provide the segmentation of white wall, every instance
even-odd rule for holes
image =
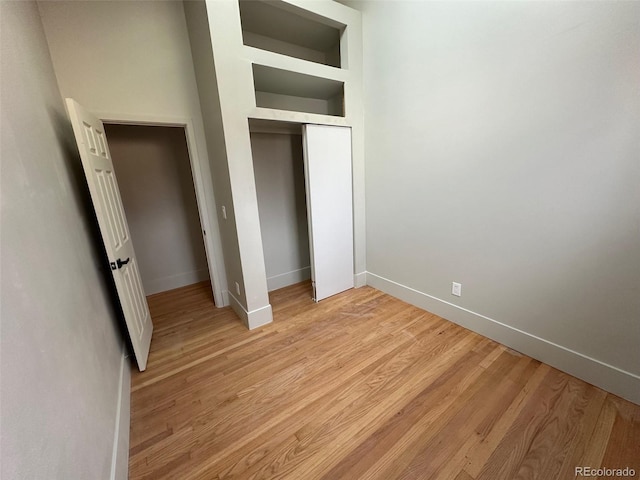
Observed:
[[[169,290],[208,279],[209,277],[186,140],[184,128],[107,124],[105,128],[127,219],[135,249],[144,288],[147,295]]]
[[[1,202],[2,208],[1,253],[2,273],[1,296],[1,477],[5,479],[107,479],[111,475],[120,387],[122,391],[120,442],[113,478],[127,479],[129,408],[129,361],[124,362],[121,336],[104,279],[105,260],[94,235],[95,225],[77,150],[56,81],[37,7],[34,2],[0,2],[1,121]]]
[[[104,118],[104,114],[140,118],[190,119],[193,123],[197,155],[200,159],[206,214],[202,222],[212,242],[208,247],[209,263],[215,282],[222,290],[226,290],[226,278],[208,158],[209,159],[184,12],[181,1],[140,2],[136,1],[113,2],[109,1],[46,1],[39,4],[55,70],[63,97],[72,97],[92,112]]]
[[[216,190],[221,206],[226,206],[227,218],[221,222],[221,230],[227,256],[230,288],[229,293],[231,306],[251,329],[272,321],[272,315],[267,292],[266,274],[260,232],[246,108],[253,100],[250,63],[243,64],[242,72],[233,64],[243,58],[238,6],[237,2],[227,0],[220,2],[185,2],[184,6],[187,19],[203,111],[207,128],[208,141],[221,151],[215,160],[214,171],[222,188],[216,184]]]
[[[310,263],[308,225],[306,207],[304,168],[301,135],[270,133],[251,133],[251,141],[258,205],[268,287],[269,291],[284,287],[310,278]]]
[[[227,276],[231,291],[227,291],[226,300],[235,299],[246,305],[245,289],[241,288],[239,294],[235,286],[236,282],[243,287],[244,282],[230,181],[225,138],[222,123],[221,109],[217,84],[217,74],[214,63],[206,10],[204,1],[189,1],[184,4],[184,13],[188,31],[191,53],[194,63],[194,67],[206,136],[207,147],[211,153],[210,158],[216,197],[219,206],[218,213],[224,207],[226,214],[220,220],[220,232],[225,254],[225,261]],[[232,301],[231,305],[243,320],[241,304]]]
[[[367,266],[369,282],[518,348],[610,390],[640,402],[640,166],[640,4],[636,2],[363,2],[355,5],[363,10],[366,145]],[[462,298],[451,296],[451,281],[463,283]]]

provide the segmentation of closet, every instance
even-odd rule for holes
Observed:
[[[351,155],[351,129],[347,127],[249,119],[251,146],[268,291],[312,278],[313,299],[318,301],[354,286],[352,162]],[[243,44],[247,46],[338,69],[342,67],[341,38],[345,25],[312,15],[285,3],[239,0]],[[292,70],[254,62],[252,68],[255,103],[257,109],[311,113],[331,117],[345,117],[344,82],[330,76],[311,75]]]
[[[189,156],[184,128],[179,127],[114,124],[104,124],[123,204],[132,238],[135,246],[143,286],[146,296],[206,280],[209,276]]]
[[[349,128],[251,120],[250,126],[253,163],[268,290],[274,290],[312,278],[313,298],[317,301],[353,287],[353,233],[351,171],[351,137]]]
[[[268,291],[272,291],[311,278],[307,207],[306,202],[302,134],[302,129],[300,125],[281,122],[259,122],[250,122],[250,132],[255,181]]]
[[[364,169],[362,123],[361,13],[335,2],[302,2],[298,0],[241,1],[235,2],[184,2],[185,11],[212,169],[229,289],[229,304],[249,328],[256,328],[273,320],[267,292],[311,277],[314,288],[313,298],[317,301],[365,282],[364,253]]]

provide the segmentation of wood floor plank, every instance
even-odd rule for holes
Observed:
[[[473,450],[465,456],[465,463],[464,470],[473,478],[477,477],[491,455],[497,446],[520,413],[522,409],[527,403],[532,392],[536,390],[547,375],[551,367],[544,364],[540,364],[536,371],[530,376],[516,398],[511,403],[494,426]]]
[[[288,475],[293,475],[299,478],[308,478],[293,473],[310,458],[317,455],[318,451],[329,445],[344,443],[362,433],[363,427],[368,424],[367,418],[373,416],[378,412],[386,410],[385,405],[394,401],[394,391],[409,373],[409,368],[416,358],[412,355],[402,354],[404,349],[411,350],[415,345],[404,346],[388,356],[386,362],[380,364],[378,369],[356,381],[353,385],[367,387],[360,390],[351,390],[349,395],[339,395],[336,402],[317,413],[310,422],[307,416],[306,422],[295,431],[296,444],[283,461],[275,455],[274,461],[259,468],[257,477],[274,478],[284,478]],[[396,399],[401,400],[402,394],[396,394]],[[388,381],[380,381],[381,377]],[[416,348],[416,354],[421,352]],[[326,454],[320,457],[326,459]],[[265,475],[268,470],[269,476]]]
[[[615,397],[608,400],[615,405],[616,415],[609,438],[608,444],[603,458],[600,467],[611,468],[613,469],[629,467],[635,471],[637,475],[640,475],[640,411],[634,404]]]
[[[566,455],[557,475],[558,478],[572,478],[575,474],[575,467],[582,465],[580,461],[587,449],[589,441],[597,424],[598,419],[607,395],[603,390],[593,387],[590,392],[593,397],[589,399],[585,404],[580,407],[584,409],[582,420],[575,426],[577,430],[570,444]]]
[[[465,480],[525,478],[572,478],[574,466],[637,466],[640,437],[640,408],[465,329],[369,287],[360,287],[314,304],[308,281],[270,293],[275,322],[249,332],[230,309],[214,307],[210,284],[205,282],[148,297],[155,328],[146,372],[132,372],[130,451],[130,478],[166,480],[257,479],[358,479],[429,478]]]
[[[478,365],[479,356],[471,351],[455,361],[449,364],[449,368],[440,375],[436,380],[412,399],[390,419],[379,427],[375,432],[322,477],[327,480],[334,478],[383,478],[389,474],[386,470],[395,462],[400,455],[407,452],[414,438],[421,436],[455,400],[456,395],[449,395],[459,386],[475,379],[484,369]],[[437,407],[429,408],[432,404]]]
[[[397,361],[401,354],[407,347],[406,342],[360,371],[360,375],[355,376],[349,381],[339,387],[339,391],[329,393],[298,415],[288,418],[277,427],[294,432],[298,440],[311,437],[314,429],[308,418],[313,415],[314,421],[322,425],[351,405],[380,390],[382,383],[379,379],[382,371],[401,373],[401,369],[398,368]],[[267,439],[259,437],[252,447],[245,449],[251,453],[252,448],[261,448]],[[405,365],[414,359],[406,354],[404,360]]]
[[[476,478],[480,480],[500,478],[558,478],[559,472],[580,424],[587,404],[597,398],[594,387],[556,370],[552,369],[513,424]]]
[[[456,480],[475,480],[465,471],[463,470],[458,473],[458,475],[453,479]]]
[[[394,385],[390,385],[385,389],[383,397],[374,402],[359,402],[352,406],[357,409],[348,409],[351,416],[349,424],[345,426],[341,426],[331,440],[317,446],[314,461],[300,465],[294,470],[282,478],[319,478],[323,472],[335,465],[349,449],[348,444],[356,444],[373,435],[377,429],[379,424],[387,421],[406,403],[406,398],[410,398],[419,392],[421,387],[433,381],[433,377],[425,376],[425,373],[415,372],[407,379],[413,385],[412,389],[399,388]],[[451,357],[454,358],[472,345],[465,341],[461,349],[457,349]],[[443,371],[443,366],[433,364],[435,368],[433,374]],[[322,430],[322,426],[319,422],[314,427],[318,430]]]
[[[617,411],[614,403],[607,398],[605,400],[600,411],[594,430],[589,441],[585,447],[585,450],[579,461],[576,462],[576,466],[586,466],[594,468],[600,467],[609,443],[610,436],[617,416]]]
[[[235,442],[245,441],[260,430],[247,425],[244,417],[248,412],[246,405],[252,406],[251,398],[243,398],[238,401],[226,402],[225,404],[213,403],[213,407],[217,405],[216,416],[222,418],[232,418],[222,428],[217,421],[210,421],[191,409],[194,419],[195,430],[212,439],[206,444],[206,448],[216,448],[223,445],[235,445]],[[295,384],[296,394],[303,395],[305,401],[309,401],[313,398],[307,395],[304,388],[310,387],[314,396],[323,390],[317,387],[327,383],[332,376],[326,375],[324,370],[338,370],[341,375],[351,375],[357,373],[360,362],[368,362],[376,358],[375,355],[384,354],[385,349],[372,344],[365,349],[371,349],[373,355],[365,355],[356,362],[345,362],[344,358],[351,358],[355,353],[347,349],[344,353],[330,352],[333,358],[328,362],[320,363],[322,369],[320,373],[325,377],[315,381],[314,376],[308,376],[304,383]],[[271,402],[262,402],[259,414],[254,416],[253,420],[258,422],[263,419],[260,428],[264,428],[274,421],[271,409]],[[280,396],[288,395],[287,400],[276,406],[280,408],[292,405],[296,408],[304,406],[304,402],[296,401],[297,396],[290,397],[294,392],[290,389],[279,393]],[[181,447],[170,444],[170,437],[164,445],[159,447],[174,452]],[[289,409],[285,415],[289,415],[296,411]],[[181,430],[180,426],[174,426],[175,430]],[[347,364],[349,368],[343,368],[343,363]],[[402,338],[394,341],[403,341]]]
[[[539,367],[539,363],[524,357],[519,360],[517,365],[509,373],[506,378],[499,382],[495,388],[478,392],[474,396],[478,402],[474,408],[473,398],[466,402],[463,408],[457,412],[455,417],[431,440],[423,446],[419,459],[413,463],[421,467],[413,470],[419,473],[419,478],[451,478],[464,467],[469,454],[477,449],[478,445],[482,442],[498,423],[505,411],[522,390],[521,380],[527,378]],[[468,432],[466,438],[458,438],[458,442],[452,442],[450,430],[465,432],[469,426],[475,427],[469,436]],[[516,371],[521,376],[516,380],[511,377]],[[496,370],[490,370],[494,375]]]
[[[300,405],[308,407],[308,413],[301,417],[308,423],[310,431],[314,428],[312,423],[317,417],[313,412],[326,411],[332,414],[339,414],[347,401],[352,402],[349,398],[345,398],[341,393],[342,389],[352,381],[354,376],[359,379],[363,371],[368,371],[371,365],[376,365],[380,368],[385,368],[387,360],[395,358],[408,339],[402,336],[398,336],[393,339],[393,343],[378,350],[385,355],[380,356],[374,355],[365,355],[356,363],[345,363],[339,367],[338,376],[309,384],[311,389],[304,393],[305,397],[302,402],[298,401],[295,406],[286,412],[268,420],[257,429],[242,436],[241,441],[260,431],[268,432],[267,427],[275,428],[275,421],[291,424],[292,415],[296,413],[296,407]],[[364,379],[369,392],[381,383],[375,378],[371,378],[378,373],[375,369]],[[455,329],[451,329],[451,338],[468,344],[468,339],[460,339]],[[442,351],[442,346],[434,345],[432,349],[431,355],[439,355]],[[368,397],[362,395],[356,400],[363,403]],[[321,387],[327,386],[331,392],[328,396],[323,394],[326,390]],[[331,386],[335,384],[337,379],[338,390],[334,391]],[[458,351],[462,348],[452,345],[452,350]],[[425,376],[427,372],[419,372],[420,376]],[[299,430],[296,435],[302,435]],[[389,397],[384,399],[389,402]],[[297,478],[307,478],[303,476]]]
[[[384,473],[389,478],[413,479],[420,478],[426,479],[435,475],[437,471],[461,446],[467,438],[462,438],[463,426],[476,427],[486,416],[495,415],[491,409],[498,409],[517,394],[518,387],[507,379],[508,373],[520,363],[529,363],[530,359],[515,356],[505,351],[488,369],[484,371],[471,386],[459,395],[448,410],[438,417],[438,421],[430,427],[427,435],[421,434],[407,451],[400,453],[394,463],[394,468]],[[451,432],[459,432],[453,437]]]

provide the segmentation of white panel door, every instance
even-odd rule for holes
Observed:
[[[353,228],[351,129],[347,127],[340,127],[320,125],[305,125],[303,129],[304,156],[311,262],[311,273],[314,290],[314,300],[318,301],[354,287]]]
[[[153,326],[142,284],[137,262],[126,219],[102,122],[72,99],[66,98],[69,114],[100,230],[109,259],[111,269],[140,372],[145,370],[148,357]]]

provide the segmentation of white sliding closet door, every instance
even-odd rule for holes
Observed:
[[[314,288],[314,300],[318,301],[354,287],[352,175],[351,128],[320,125],[303,125],[304,158],[311,261],[311,275]]]

